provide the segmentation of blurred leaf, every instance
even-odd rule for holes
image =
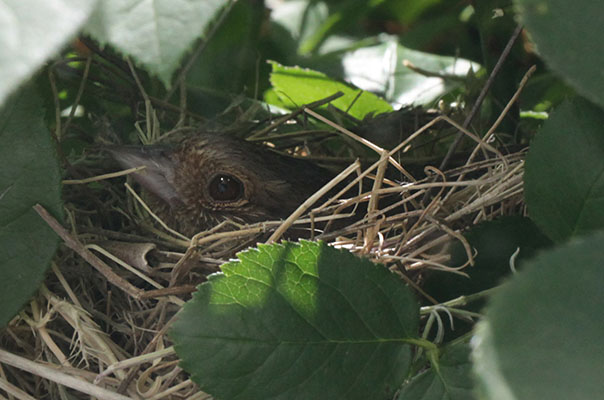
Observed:
[[[0,5],[0,77],[0,104],[23,82],[27,79],[50,57],[59,51],[76,33],[92,12],[96,4],[97,0],[55,0],[51,2],[44,0],[4,0]]]
[[[172,337],[183,366],[204,391],[223,399],[372,399],[391,398],[408,373],[411,360],[411,342],[417,339],[418,307],[412,293],[398,278],[384,267],[321,243],[305,242],[264,245],[238,254],[239,260],[222,265],[223,274],[210,275],[208,282],[200,285],[192,300],[186,304],[173,328]]]
[[[171,77],[185,54],[211,23],[215,15],[226,3],[222,0],[192,0],[188,1],[158,0],[152,2],[141,0],[103,0],[87,24],[86,30],[102,44],[110,44],[127,56],[132,57],[134,61],[144,65],[149,72],[158,76],[166,86],[170,86]]]
[[[480,387],[487,399],[506,400],[516,399],[537,400],[598,399],[604,392],[604,381],[602,377],[602,363],[604,351],[602,311],[604,307],[604,292],[601,287],[604,280],[604,253],[602,249],[604,233],[601,232],[540,254],[494,295],[486,313],[486,318],[479,324],[475,339],[474,370],[480,381]]]
[[[574,94],[572,89],[565,84],[561,79],[550,72],[544,72],[536,76],[529,81],[525,89],[521,94],[519,101],[520,106],[523,111],[532,111],[539,112],[548,111],[562,103],[565,99]]]
[[[475,63],[460,58],[441,56],[422,52],[406,48],[399,44],[395,38],[389,38],[379,45],[361,48],[344,55],[342,62],[344,67],[345,78],[359,88],[383,95],[387,101],[399,108],[405,105],[420,105],[429,104],[462,85],[470,70],[477,72],[480,66]],[[427,76],[414,71],[403,64],[404,60],[410,62],[413,66],[437,76]]]
[[[547,63],[549,67],[561,75],[581,94],[592,101],[604,107],[604,79],[602,79],[602,65],[604,65],[604,44],[600,38],[602,30],[602,16],[604,12],[604,5],[601,1],[581,0],[570,2],[563,0],[516,0],[517,9],[522,20],[537,46],[537,50]]]
[[[401,388],[396,400],[471,400],[475,398],[473,394],[473,381],[471,372],[472,364],[469,358],[470,354],[470,347],[466,344],[456,344],[445,349],[444,353],[438,360],[436,365],[432,365],[431,368],[415,376]]]
[[[443,0],[408,0],[404,2],[396,0],[387,0],[385,5],[392,13],[396,15],[397,19],[403,23],[408,24],[414,21],[424,12],[439,3],[443,3]]]
[[[35,291],[42,280],[45,272],[56,249],[58,238],[32,208],[36,203],[40,203],[57,216],[62,216],[62,207],[60,193],[60,174],[49,132],[44,126],[43,113],[40,100],[29,87],[9,97],[0,114],[0,144],[0,158],[3,162],[3,166],[0,170],[0,282],[4,282],[3,289],[0,293],[0,326],[6,325]]]
[[[325,98],[339,92],[345,93],[344,95],[329,103],[359,120],[371,113],[379,114],[385,112],[392,111],[392,107],[386,102],[374,94],[350,87],[342,83],[333,80],[322,73],[297,67],[286,67],[272,61],[271,82],[282,103],[277,106],[285,106],[291,109]]]
[[[319,1],[294,0],[281,3],[272,11],[271,16],[272,23],[280,26],[286,30],[289,34],[289,39],[293,39],[293,43],[288,42],[297,46],[294,50],[298,53],[300,44],[308,40],[320,27],[329,18],[329,9],[326,3]],[[288,38],[280,37],[274,38],[279,41]],[[293,52],[290,47],[289,52]]]
[[[432,271],[427,275],[424,290],[439,301],[443,302],[463,295],[467,295],[491,288],[501,283],[502,278],[511,273],[510,258],[519,249],[515,264],[517,268],[521,266],[527,258],[532,257],[536,250],[549,246],[551,242],[544,236],[530,219],[518,216],[512,216],[486,222],[474,227],[464,235],[471,247],[477,251],[474,266],[468,266],[462,270],[470,277],[442,271]],[[455,242],[450,252],[451,256],[450,267],[458,267],[467,263],[467,255],[461,243]]]
[[[328,14],[320,26],[314,29],[308,37],[300,43],[299,50],[299,54],[308,54],[316,51],[327,38],[338,31],[343,26],[349,26],[354,25],[372,9],[381,4],[385,0],[370,0],[363,2],[338,2],[336,6],[331,7]]]
[[[258,60],[259,36],[261,30],[265,24],[266,15],[263,1],[238,1],[232,8],[222,24],[216,31],[209,42],[205,46],[202,56],[199,56],[187,74],[187,82],[189,86],[193,86],[218,90],[224,93],[234,93],[238,95],[247,90],[248,97],[255,97],[254,91],[257,85],[263,82],[257,82],[259,75],[267,77],[270,67]]]
[[[604,112],[586,101],[578,98],[573,101],[567,101],[554,110],[532,142],[526,161],[525,174],[525,195],[530,217],[553,241],[564,241],[570,237],[604,227],[604,136],[601,131],[604,124]]]

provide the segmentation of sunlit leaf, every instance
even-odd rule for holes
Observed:
[[[413,104],[418,105],[429,104],[463,84],[470,71],[477,72],[480,66],[465,59],[438,55],[417,51],[404,47],[394,39],[388,39],[381,44],[357,49],[344,55],[342,62],[345,78],[359,88],[383,95],[385,99],[396,107]],[[409,65],[417,69],[412,69]]]
[[[369,114],[373,113],[378,114],[385,112],[392,111],[392,107],[385,101],[372,93],[363,91],[331,79],[321,72],[295,67],[286,67],[273,62],[273,68],[270,79],[274,89],[274,93],[278,95],[282,102],[279,106],[284,105],[290,108],[296,108],[309,103],[320,100],[340,92],[344,95],[334,100],[330,104],[358,119],[362,119]]]
[[[97,0],[5,0],[0,3],[0,77],[0,103],[23,82],[31,76],[50,57],[54,55],[72,38],[86,21],[96,5]]]
[[[101,43],[111,45],[147,68],[150,73],[157,75],[168,87],[173,74],[185,53],[192,47],[195,40],[201,37],[216,13],[224,6],[225,2],[221,0],[158,0],[154,1],[138,0],[103,0],[87,25],[87,31]]]
[[[417,338],[418,308],[411,291],[393,274],[384,267],[359,258],[346,251],[335,250],[324,243],[304,242],[264,245],[238,254],[239,260],[222,265],[223,274],[212,274],[181,312],[172,332],[176,350],[182,361],[182,365],[203,390],[221,399],[367,399],[391,398],[408,373],[411,361],[411,343]]]

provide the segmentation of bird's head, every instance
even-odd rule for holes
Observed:
[[[247,223],[286,217],[309,196],[329,180],[329,172],[305,160],[295,159],[229,136],[213,134],[200,134],[172,148],[157,146],[134,146],[114,147],[109,150],[115,159],[125,168],[145,166],[143,171],[134,174],[135,179],[157,199],[153,203],[156,212],[170,225],[185,234],[190,235],[209,228],[226,219]]]

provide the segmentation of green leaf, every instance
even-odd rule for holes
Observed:
[[[23,82],[29,78],[46,60],[57,52],[73,37],[90,15],[96,4],[96,0],[54,0],[50,2],[46,0],[4,0],[0,5],[0,77],[0,104]]]
[[[207,28],[215,15],[226,3],[222,0],[158,0],[154,1],[136,0],[103,0],[86,27],[88,32],[103,44],[110,44],[123,53],[144,66],[149,72],[158,76],[166,86],[169,86],[172,75],[179,66],[180,60]]]
[[[604,65],[604,44],[600,38],[602,30],[602,16],[604,9],[602,2],[590,0],[580,0],[571,2],[564,0],[516,0],[517,9],[522,20],[535,43],[540,54],[551,68],[563,76],[580,94],[604,107],[604,79],[602,79],[602,65]]]
[[[527,157],[524,180],[525,184],[525,195],[530,217],[553,241],[563,241],[570,237],[604,227],[604,136],[601,131],[604,124],[604,111],[581,99],[577,99],[571,102],[566,102],[553,111],[550,116],[534,139]]]
[[[0,281],[5,283],[0,294],[0,326],[4,326],[19,310],[37,288],[40,283],[56,249],[58,238],[40,217],[32,209],[33,204],[40,203],[55,215],[62,216],[62,208],[60,196],[60,174],[49,132],[44,126],[43,113],[40,101],[32,90],[27,88],[10,97],[0,113],[0,158],[3,162],[3,166],[0,170]]]
[[[301,44],[309,40],[321,27],[329,17],[329,6],[324,2],[319,1],[293,0],[294,1],[283,2],[273,9],[271,13],[271,22],[281,27],[288,33],[287,37],[276,37],[275,40],[293,39],[294,43],[297,47]],[[292,49],[289,49],[290,54]]]
[[[418,306],[410,290],[393,274],[384,267],[321,243],[305,242],[264,245],[238,254],[239,260],[222,265],[223,274],[210,275],[208,282],[200,285],[192,300],[185,305],[172,331],[176,352],[182,360],[182,365],[203,390],[221,399],[370,399],[391,398],[408,373],[411,360],[411,343],[417,343]]]
[[[388,102],[397,106],[430,104],[439,98],[464,84],[464,80],[470,71],[477,72],[480,66],[476,63],[460,58],[436,55],[410,49],[400,45],[396,38],[390,38],[381,44],[357,49],[344,55],[342,62],[345,79],[359,88],[383,95]],[[403,61],[410,61],[415,67],[438,76],[426,76],[415,71],[404,65]]]
[[[557,76],[550,72],[544,72],[531,78],[519,99],[519,103],[521,110],[540,112],[548,111],[552,108],[556,107],[569,97],[574,95],[574,91]]]
[[[395,1],[387,1],[385,6],[389,13],[395,15],[397,20],[398,20],[405,24],[411,24],[417,20],[422,14],[439,3],[443,3],[443,0],[412,0],[403,2]],[[421,21],[423,22],[429,18],[427,18]],[[441,13],[445,15],[445,12]],[[410,30],[413,27],[409,27]]]
[[[604,241],[604,232],[600,231],[592,236],[573,241],[566,245],[540,254],[522,271],[496,293],[486,311],[486,317],[479,325],[475,339],[476,347],[473,353],[475,371],[480,381],[480,388],[488,399],[506,400],[513,399],[541,400],[594,399],[601,398],[604,391],[604,381],[602,377],[602,361],[604,357],[604,320],[601,313],[604,308],[604,292],[601,287],[604,280],[604,253],[601,248]]]
[[[367,115],[373,113],[377,114],[392,111],[392,107],[382,99],[371,93],[356,89],[331,79],[321,72],[295,67],[286,67],[272,61],[272,71],[270,79],[276,93],[283,103],[275,105],[281,106],[283,104],[292,109],[327,97],[341,91],[344,95],[329,103],[358,119],[362,119]]]
[[[204,47],[203,56],[198,57],[187,73],[187,83],[189,87],[194,86],[206,89],[212,88],[222,92],[241,94],[248,90],[250,97],[254,97],[254,89],[258,85],[259,73],[263,78],[268,75],[269,66],[264,63],[258,63],[259,40],[261,29],[267,29],[263,25],[266,15],[266,10],[263,2],[239,1],[232,7],[224,20]],[[204,104],[205,108],[209,104]]]
[[[470,359],[470,347],[466,344],[459,344],[447,347],[435,366],[417,375],[403,386],[396,400],[471,400],[475,398],[473,394],[473,381],[471,371],[472,365]]]
[[[306,55],[317,50],[326,40],[330,36],[347,26],[357,26],[364,17],[373,9],[385,0],[370,0],[362,3],[354,2],[339,2],[337,5],[332,2],[330,12],[322,22],[311,31],[309,37],[300,42],[299,53]]]

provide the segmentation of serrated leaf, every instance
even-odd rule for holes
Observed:
[[[411,362],[411,342],[417,338],[418,308],[412,293],[398,278],[384,267],[359,258],[348,252],[334,249],[324,243],[304,242],[286,244],[265,245],[238,254],[239,260],[222,265],[223,274],[210,275],[208,283],[200,285],[192,300],[184,306],[172,331],[176,351],[182,360],[182,365],[203,390],[221,399],[374,399],[391,397],[406,376]]]
[[[462,58],[443,56],[413,50],[403,46],[393,37],[381,44],[357,49],[344,55],[342,62],[345,79],[361,89],[380,94],[391,104],[399,106],[429,104],[463,84],[470,71],[476,72],[481,68],[478,64]],[[404,61],[410,61],[414,66],[437,76],[428,76],[415,71],[404,65]]]
[[[10,97],[0,113],[0,158],[3,162],[3,166],[0,170],[0,282],[6,283],[0,293],[0,326],[5,325],[18,311],[36,289],[43,278],[57,245],[58,238],[46,224],[32,209],[33,204],[40,203],[57,216],[62,215],[59,169],[50,135],[44,124],[41,102],[32,90],[26,89]]]
[[[600,39],[604,9],[602,2],[590,0],[580,0],[571,2],[564,0],[515,0],[519,15],[537,46],[537,50],[547,63],[550,68],[562,75],[580,94],[604,107],[604,79],[602,79],[602,65],[604,65],[604,44]]]
[[[602,248],[604,232],[599,232],[588,237],[573,241],[566,245],[540,254],[522,271],[516,275],[494,295],[486,311],[486,317],[479,325],[475,339],[476,347],[473,352],[474,370],[480,380],[480,387],[486,399],[506,400],[511,399],[542,400],[593,399],[600,398],[604,392],[604,381],[602,377],[602,361],[604,357],[604,320],[601,313],[604,308],[604,292],[601,287],[604,280],[604,255]]]
[[[0,3],[0,77],[0,104],[23,82],[29,78],[46,60],[60,50],[76,33],[91,14],[97,1],[90,0],[5,0]]]
[[[396,400],[471,400],[475,398],[473,393],[472,364],[470,360],[470,347],[466,344],[456,344],[446,349],[444,353],[438,360],[436,365],[416,376],[404,385],[398,395]]]
[[[221,0],[158,0],[154,1],[138,0],[103,0],[86,27],[88,32],[102,44],[107,43],[144,66],[151,73],[158,76],[166,86],[170,86],[170,80],[185,53],[191,48],[195,40],[201,37],[214,16],[226,3]]]
[[[527,158],[524,177],[525,187],[525,195],[530,217],[553,241],[562,241],[574,236],[604,227],[604,136],[601,131],[604,124],[604,112],[581,98],[564,103],[553,111],[532,142]]]
[[[270,79],[272,85],[282,102],[279,106],[284,105],[292,109],[327,97],[341,91],[344,95],[334,100],[330,104],[346,112],[357,119],[362,119],[369,114],[373,113],[377,114],[392,111],[392,107],[385,101],[372,93],[362,91],[331,79],[324,74],[320,72],[298,67],[287,67],[272,61],[272,71]]]

